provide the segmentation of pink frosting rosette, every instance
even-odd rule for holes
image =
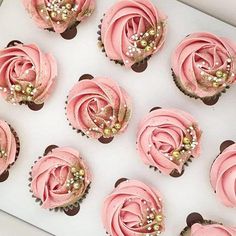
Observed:
[[[55,59],[50,54],[46,54],[42,52],[38,46],[34,44],[25,45],[25,44],[18,43],[13,46],[8,47],[4,49],[0,50],[0,93],[6,101],[14,104],[19,103],[27,103],[32,102],[36,104],[43,104],[50,94],[53,88],[54,81],[57,74],[57,65]]]
[[[95,0],[22,0],[24,5],[26,9],[32,17],[33,19],[40,28],[52,30],[58,33],[63,33],[69,28],[82,21],[92,14],[94,10],[95,6]]]
[[[166,36],[166,16],[156,8],[152,2],[148,0],[120,0],[112,6],[106,13],[103,19],[101,27],[101,40],[107,56],[111,59],[119,62],[123,64],[128,68],[148,57],[154,54],[163,46]]]
[[[131,117],[131,102],[129,97],[125,90],[120,87],[116,82],[110,79],[101,77],[97,77],[90,80],[86,79],[78,82],[71,90],[68,97],[66,109],[67,117],[71,125],[76,129],[81,131],[89,137],[96,139],[102,138],[106,138],[108,139],[113,138],[115,134],[121,133],[125,131],[128,125],[129,121]]]
[[[137,149],[142,159],[145,164],[156,168],[166,175],[178,176],[183,173],[184,165],[190,158],[200,156],[200,142],[201,132],[197,123],[191,115],[183,111],[175,109],[158,109],[150,112],[141,122],[138,129],[137,140]]]
[[[232,144],[221,153],[214,162],[212,166],[210,174],[210,178],[211,184],[217,196],[225,206],[230,207],[236,207],[236,153],[236,144]]]
[[[161,234],[164,230],[163,211],[163,205],[158,191],[154,189],[139,181],[133,180],[129,180],[119,184],[109,196],[105,200],[104,205],[103,203],[102,218],[103,224],[109,235],[114,236],[128,236],[157,235]]]
[[[0,121],[0,176],[7,170],[9,166],[15,162],[17,154],[17,144],[16,139],[13,133],[11,128],[5,121],[1,120]]]
[[[31,177],[32,178],[31,185],[31,189],[33,193],[33,196],[41,200],[43,208],[50,209],[61,207],[65,207],[71,205],[75,203],[79,200],[84,197],[89,186],[91,181],[91,177],[90,172],[87,166],[81,157],[78,151],[68,147],[59,147],[61,148],[56,148],[51,151],[37,161],[32,168]]]
[[[222,225],[218,224],[203,225],[201,224],[194,224],[191,228],[191,236],[235,236],[236,234],[236,228],[230,227],[226,227]]]
[[[194,33],[186,37],[177,47],[173,53],[171,62],[175,80],[182,91],[188,95],[198,98],[206,98],[213,97],[219,94],[235,82],[236,78],[236,43],[226,38],[221,37],[205,32],[200,32],[198,33]]]

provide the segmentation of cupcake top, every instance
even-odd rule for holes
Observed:
[[[156,53],[162,46],[165,40],[166,30],[165,22],[167,17],[155,7],[151,1],[147,0],[120,0],[111,7],[106,13],[103,19],[101,27],[101,40],[107,55],[110,59],[126,64],[124,65],[129,68],[134,64]]]
[[[236,234],[236,228],[226,227],[222,225],[218,224],[212,224],[206,225],[198,224],[199,223],[195,224],[191,227],[191,236],[227,236],[235,236]]]
[[[22,0],[25,7],[33,19],[40,28],[52,30],[58,33],[63,33],[69,28],[82,21],[92,14],[95,7],[95,0],[37,0]]]
[[[112,138],[116,134],[124,132],[128,125],[128,123],[131,117],[131,102],[129,97],[125,90],[120,87],[116,82],[110,79],[101,77],[97,77],[90,80],[86,79],[78,82],[72,89],[69,94],[66,109],[68,119],[71,124],[75,129],[80,130],[90,138],[98,139],[102,137],[107,138]]]
[[[230,207],[236,207],[236,191],[235,187],[236,179],[236,144],[232,144],[221,153],[214,162],[211,169],[210,176],[211,184],[217,196],[225,206]]]
[[[127,180],[127,181],[120,183],[114,190],[106,199],[103,205],[102,218],[103,223],[106,230],[109,235],[114,236],[131,236],[135,235],[139,236],[146,235],[157,235],[161,234],[164,230],[163,213],[163,205],[160,196],[159,192],[155,189],[150,187],[143,183],[139,181],[133,180]]]
[[[43,104],[50,94],[52,90],[55,78],[57,75],[57,65],[55,60],[52,55],[43,53],[37,45],[33,44],[26,45],[21,43],[17,43],[11,46],[4,49],[0,50],[0,93],[6,101],[14,104],[21,103],[28,103]]]
[[[11,128],[5,121],[1,120],[0,121],[0,175],[4,173],[7,170],[9,166],[15,162],[17,154],[17,146],[15,137],[11,129]]]
[[[81,157],[78,151],[68,147],[57,147],[37,161],[32,168],[31,176],[32,180],[31,185],[31,189],[33,193],[33,196],[41,200],[43,208],[50,209],[61,207],[65,207],[74,204],[84,196],[89,185],[91,181],[91,177],[90,172],[87,166]]]
[[[201,32],[197,33],[194,33],[186,37],[176,48],[172,56],[172,67],[175,78],[180,87],[185,90],[192,96],[199,98],[211,97],[217,95],[230,85],[234,83],[236,79],[236,43],[226,38],[221,37],[205,32]]]
[[[139,125],[137,137],[137,149],[144,163],[150,166],[155,167],[165,174],[169,175],[176,171],[180,174],[183,170],[184,165],[191,157],[198,157],[200,154],[200,142],[201,132],[195,119],[189,114],[183,111],[175,109],[161,109],[161,108],[152,111],[143,119]]]

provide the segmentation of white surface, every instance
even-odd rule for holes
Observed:
[[[156,187],[163,193],[165,205],[166,225],[166,231],[163,236],[177,235],[185,225],[185,219],[188,213],[195,211],[201,212],[205,217],[229,224],[236,225],[235,218],[235,210],[226,208],[218,202],[209,184],[209,169],[218,152],[218,148],[221,142],[226,139],[235,139],[236,130],[235,125],[236,109],[235,111],[236,87],[231,88],[220,100],[216,106],[210,107],[204,105],[199,101],[188,98],[179,91],[172,80],[170,69],[170,54],[180,40],[191,32],[203,30],[230,37],[236,40],[236,33],[235,28],[228,25],[172,0],[164,0],[154,1],[169,15],[169,31],[166,44],[159,54],[152,57],[149,63],[149,68],[143,74],[137,74],[109,61],[96,45],[97,33],[97,26],[101,17],[108,7],[106,0],[98,1],[97,11],[88,21],[80,25],[78,37],[71,41],[66,41],[54,34],[38,29],[25,13],[19,1],[5,1],[0,10],[0,29],[1,35],[0,48],[4,47],[11,39],[18,39],[26,43],[36,42],[46,51],[52,52],[58,60],[59,68],[59,74],[57,86],[55,92],[42,111],[33,113],[23,106],[11,106],[0,99],[0,110],[1,118],[12,124],[19,134],[21,141],[21,152],[18,160],[10,171],[10,178],[0,185],[1,198],[0,208],[52,233],[58,236],[77,235],[105,235],[100,216],[102,202],[105,196],[110,193],[116,180],[121,177],[125,177],[138,179]],[[172,107],[181,108],[191,113],[198,119],[203,131],[202,154],[200,159],[194,161],[181,178],[175,179],[160,174],[151,170],[142,163],[135,149],[135,139],[137,124],[153,106]],[[70,128],[66,120],[64,113],[65,100],[68,92],[83,73],[111,77],[119,82],[129,93],[133,99],[134,107],[134,112],[132,120],[126,133],[116,138],[112,144],[104,145],[79,135]],[[80,213],[74,217],[69,217],[63,214],[52,212],[42,209],[31,197],[28,187],[28,174],[33,163],[49,144],[69,145],[80,150],[82,155],[88,162],[93,173],[92,189],[82,204]],[[110,6],[116,0],[109,0]]]
[[[209,14],[218,18],[235,26],[236,26],[236,16],[235,12],[236,6],[236,1],[234,0],[203,0],[179,0],[190,5]]]
[[[25,223],[20,220],[1,211],[0,212],[0,235],[3,236],[16,236],[14,235],[22,236],[26,236],[24,235],[31,236],[49,236],[51,235],[38,229],[31,225]]]

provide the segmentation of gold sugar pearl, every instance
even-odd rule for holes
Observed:
[[[73,184],[73,188],[77,190],[80,189],[80,184],[77,182]]]
[[[79,175],[82,176],[86,175],[85,174],[85,171],[82,169],[79,170]]]
[[[212,82],[214,83],[212,84],[214,88],[218,88],[219,86],[220,85],[216,82]]]
[[[117,134],[118,131],[116,130],[118,129],[112,128],[112,132],[113,134]]]
[[[72,6],[69,2],[68,4],[67,2],[66,7],[68,10],[71,10]]]
[[[191,149],[191,145],[189,144],[185,144],[184,147],[186,150],[190,150]]]
[[[180,157],[180,152],[176,150],[177,151],[173,151],[172,156],[177,159]]]
[[[111,131],[112,133],[111,129],[107,128],[104,129],[104,134],[107,136],[111,135]]]
[[[223,72],[219,70],[216,72],[216,76],[219,78],[221,78],[223,76]]]
[[[66,13],[62,13],[62,20],[67,20],[67,18],[68,18]]]
[[[224,77],[222,78],[226,80],[228,77],[227,73],[223,73],[222,77]]]
[[[153,36],[156,34],[155,30],[153,29],[152,28],[149,32],[150,35]]]
[[[147,42],[146,40],[141,40],[141,45],[142,47],[146,47],[148,43]]]
[[[28,96],[27,98],[27,102],[28,100],[29,102],[33,100],[33,97],[32,96]]]
[[[118,130],[121,129],[121,124],[120,123],[116,123],[114,127]]]
[[[76,173],[77,171],[77,169],[74,165],[72,168],[71,166],[71,171],[72,173]]]
[[[56,18],[57,17],[57,13],[53,11],[52,11],[50,15],[52,19],[53,18]]]
[[[26,88],[26,92],[27,94],[31,94],[33,90],[31,86],[27,86]]]
[[[159,214],[158,215],[157,214],[155,218],[157,222],[162,222],[163,218],[163,216]]]
[[[153,227],[154,230],[157,231],[159,230],[160,226],[157,224],[156,223]]]
[[[151,51],[152,47],[148,45],[148,46],[145,47],[145,51],[147,52]]]
[[[188,137],[184,137],[183,142],[185,144],[189,144],[190,143],[190,139]]]
[[[22,89],[21,85],[17,84],[16,86],[15,84],[15,88],[14,86],[15,91],[20,92]]]

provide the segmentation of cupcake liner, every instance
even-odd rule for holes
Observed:
[[[50,211],[59,212],[57,211],[63,212],[67,215],[69,216],[73,216],[77,214],[78,213],[80,209],[80,205],[87,196],[91,187],[91,182],[90,182],[83,195],[78,199],[72,203],[68,203],[70,204],[64,206],[60,206],[53,208],[47,209]],[[32,176],[32,172],[33,166],[31,166],[31,172],[30,170],[29,175],[28,182],[29,180],[28,188],[29,186],[29,191],[32,197],[35,201],[37,203],[39,203],[40,207],[43,203],[42,200],[34,196],[32,191],[31,188]],[[56,147],[58,147],[55,145],[51,145],[46,148],[45,153],[47,150],[47,153],[46,154]],[[34,162],[35,165],[39,159],[40,160],[43,157],[41,156],[36,160]]]
[[[16,143],[16,151],[15,160],[12,164],[8,165],[7,169],[0,175],[0,182],[3,182],[7,180],[9,176],[9,169],[14,165],[17,160],[19,156],[20,150],[20,140],[18,135],[14,128],[9,124],[7,123],[8,124],[13,135],[15,139]]]
[[[181,231],[180,236],[191,236],[190,233],[191,233],[191,229],[192,225],[197,224],[195,223],[199,223],[203,225],[218,224],[222,225],[222,224],[211,220],[207,220],[203,219],[203,217],[198,213],[191,213],[187,218],[186,220],[187,224],[187,226]]]
[[[151,55],[146,57],[141,61],[136,63],[131,66],[132,70],[138,73],[145,71],[148,65],[148,61],[151,57],[153,55]],[[99,49],[100,47],[102,51],[109,60],[114,62],[116,64],[120,64],[118,65],[124,66],[124,62],[123,61],[115,60],[112,59],[107,56],[104,45],[102,41],[101,34],[101,24],[99,24],[98,27],[99,29],[97,33],[98,35],[98,43]],[[103,17],[100,21],[102,23],[103,21]],[[105,14],[104,15],[105,17]]]
[[[230,87],[230,86],[225,87],[222,91],[214,95],[215,96],[201,98],[196,95],[190,93],[186,90],[185,89],[178,80],[177,77],[174,72],[172,68],[171,70],[172,72],[172,76],[174,81],[176,85],[182,93],[183,93],[188,96],[192,98],[199,99],[205,104],[211,106],[211,105],[215,105],[218,101],[220,97],[221,97],[223,93],[226,93],[227,89],[231,88]]]

